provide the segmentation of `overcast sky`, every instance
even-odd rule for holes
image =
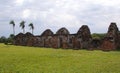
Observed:
[[[10,20],[14,20],[16,25],[15,27],[16,33],[17,34],[20,32],[22,32],[22,30],[19,26],[19,23],[23,20],[25,20],[26,21],[25,26],[26,24],[25,30],[26,28],[26,32],[31,32],[31,31],[28,26],[28,24],[32,22],[33,23],[35,28],[34,33],[36,35],[40,35],[43,31],[47,29],[51,29],[54,33],[59,29],[62,27],[66,27],[70,32],[71,33],[76,33],[81,26],[84,25],[88,25],[91,31],[91,33],[106,33],[109,25],[112,22],[116,22],[119,28],[120,26],[120,1],[118,0],[0,0],[0,36],[9,36],[9,34],[13,33],[12,30],[12,25],[9,25]]]

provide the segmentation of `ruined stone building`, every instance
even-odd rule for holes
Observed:
[[[120,37],[118,28],[116,24],[117,23],[111,23],[108,29],[108,31],[106,35],[103,39],[92,39],[91,33],[89,27],[87,25],[83,25],[78,31],[76,34],[70,34],[70,32],[65,28],[64,27],[58,30],[55,34],[49,29],[45,30],[42,34],[38,36],[34,36],[33,34],[29,33],[29,32],[25,34],[21,33],[20,33],[14,37],[14,45],[27,46],[43,47],[52,48],[58,48],[69,49],[67,48],[76,49],[87,49],[89,50],[94,49],[109,50],[117,50],[115,49],[119,48],[120,43],[119,40],[120,40],[119,37]]]
[[[102,47],[102,50],[115,50],[119,48],[120,48],[120,37],[119,30],[116,24],[117,23],[111,23],[108,29],[108,31],[106,35],[103,40],[101,47]]]

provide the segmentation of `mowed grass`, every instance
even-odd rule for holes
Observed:
[[[99,51],[95,50],[97,51],[78,50],[74,50],[70,49],[69,50],[46,48],[27,47],[22,46],[18,46],[8,45],[0,44],[0,73],[120,73],[120,51],[113,51],[107,52]]]

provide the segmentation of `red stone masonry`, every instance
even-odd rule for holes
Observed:
[[[64,27],[60,29],[55,33],[57,34],[55,34],[49,29],[45,30],[41,35],[37,36],[35,36],[30,33],[25,33],[27,34],[20,33],[14,37],[14,45],[29,46],[41,47],[54,48],[58,48],[69,49],[67,48],[76,49],[85,49],[89,50],[97,48],[101,48],[101,50],[109,51],[112,50],[118,50],[116,49],[120,47],[120,40],[119,42],[120,38],[119,31],[117,26],[116,23],[111,23],[108,29],[108,31],[105,37],[103,38],[105,39],[92,39],[90,30],[88,26],[87,25],[83,25],[78,31],[76,34],[70,34],[70,32]]]

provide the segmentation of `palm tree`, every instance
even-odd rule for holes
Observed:
[[[34,27],[33,23],[31,23],[27,26],[31,27],[29,28],[32,29],[32,35],[33,33]]]
[[[15,24],[14,20],[11,20],[9,24],[12,24],[13,26],[13,33],[15,36]]]
[[[20,23],[20,27],[23,29],[23,33],[25,33],[25,21],[21,21]]]

